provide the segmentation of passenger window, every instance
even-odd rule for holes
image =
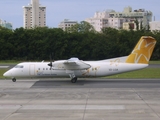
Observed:
[[[37,69],[40,70],[40,69],[41,68]]]

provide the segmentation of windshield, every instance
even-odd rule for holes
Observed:
[[[23,68],[23,66],[21,65],[17,65],[13,68]]]

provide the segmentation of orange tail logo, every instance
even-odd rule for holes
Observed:
[[[137,63],[148,64],[149,61],[155,46],[156,42],[156,41],[153,37],[147,36],[142,36],[138,43],[137,44],[132,52],[128,57],[126,60],[126,63]]]

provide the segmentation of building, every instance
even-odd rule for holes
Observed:
[[[100,32],[102,28],[109,27],[115,28],[117,29],[121,29],[123,26],[123,22],[125,22],[125,19],[121,17],[118,17],[118,12],[116,15],[115,13],[117,13],[113,10],[109,10],[101,12],[96,12],[94,16],[95,17],[89,18],[88,17],[85,21],[91,24],[95,29],[95,30]],[[113,15],[115,14],[115,16]]]
[[[8,29],[12,30],[13,28],[12,23],[11,23],[4,21],[3,22],[0,18],[0,26],[1,26]]]
[[[61,23],[57,26],[60,28],[64,30],[64,31],[69,29],[70,28],[74,25],[78,23],[77,21],[73,21],[68,19],[64,19],[64,21],[60,22]]]
[[[134,10],[133,12],[131,7],[127,7],[125,8],[124,8],[123,12],[117,12],[113,10],[108,10],[101,12],[96,12],[94,16],[95,17],[87,18],[85,21],[90,23],[95,29],[95,30],[100,32],[102,28],[109,27],[115,28],[117,29],[121,29],[123,28],[123,24],[124,22],[128,22],[128,24],[136,20],[140,23],[138,24],[142,23],[143,27],[144,28],[148,29],[149,23],[150,22],[152,21],[152,12],[148,11],[145,11],[144,9]]]
[[[150,25],[150,30],[152,31],[156,30],[160,30],[160,21],[154,21],[149,23]]]
[[[136,30],[136,23],[134,22],[124,22],[123,25],[123,29],[126,30],[132,30],[130,29],[135,30]]]
[[[31,0],[31,4],[30,4],[27,6],[23,6],[23,13],[24,11],[23,16],[23,24],[24,28],[28,28],[41,27],[45,27],[46,25],[46,8],[45,6],[41,6],[39,3],[39,0]]]

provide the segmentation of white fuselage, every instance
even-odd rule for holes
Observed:
[[[48,62],[31,62],[21,63],[16,66],[5,73],[4,74],[5,77],[23,77],[21,78],[30,77],[51,77],[69,77],[69,73],[75,73],[73,74],[77,77],[100,77],[105,76],[122,73],[125,72],[136,70],[144,68],[148,66],[148,64],[137,64],[123,63],[104,61],[83,61],[86,63],[90,65],[91,67],[87,69],[80,70],[76,69],[72,70],[66,70],[64,64],[62,64],[63,62],[63,60],[59,61],[57,61],[53,62],[53,67],[48,66]]]

